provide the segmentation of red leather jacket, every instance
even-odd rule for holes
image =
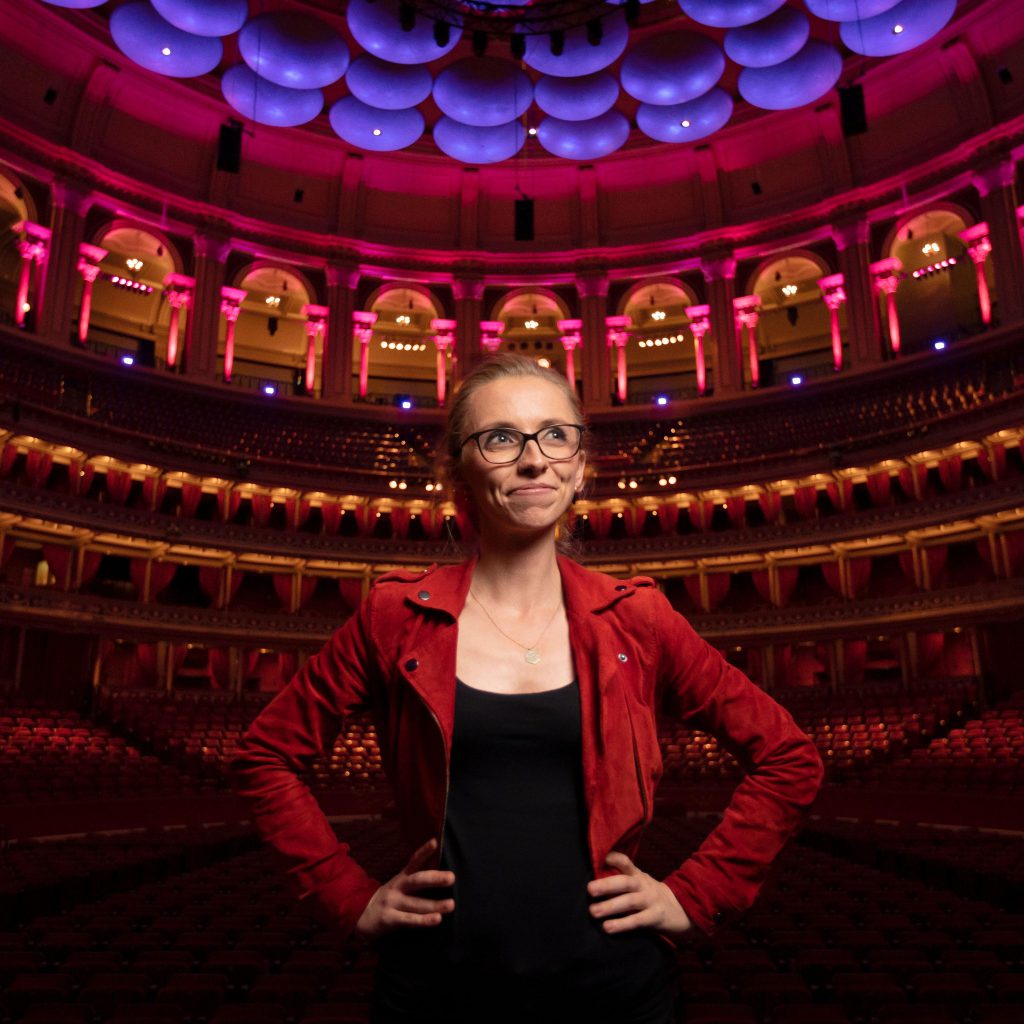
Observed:
[[[667,713],[718,736],[747,769],[721,821],[697,851],[664,880],[695,925],[704,931],[751,904],[770,864],[815,796],[823,770],[815,747],[786,712],[700,638],[648,578],[621,581],[561,558],[559,563],[581,703],[583,774],[590,855],[595,876],[609,873],[603,860],[614,848],[632,857],[652,813],[655,790],[662,772],[655,713]],[[473,561],[454,566],[388,574],[379,579],[358,611],[262,712],[245,735],[231,767],[235,789],[250,801],[252,817],[261,833],[283,859],[299,898],[311,898],[320,915],[348,935],[378,886],[339,843],[310,792],[296,775],[317,755],[329,751],[347,713],[371,708],[410,851],[443,832],[454,709],[457,623],[470,584]]]

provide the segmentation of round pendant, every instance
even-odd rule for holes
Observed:
[[[526,662],[532,665],[539,663],[540,659],[540,654],[535,648],[529,648],[526,652],[524,657]]]

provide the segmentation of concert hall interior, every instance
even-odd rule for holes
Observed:
[[[293,898],[224,772],[246,725],[358,607],[381,572],[456,562],[472,547],[474,527],[436,471],[445,412],[464,374],[490,352],[520,352],[567,377],[589,419],[587,474],[570,529],[582,563],[621,577],[648,576],[703,637],[792,713],[825,760],[826,785],[750,911],[675,951],[691,1024],[1007,1024],[1024,1019],[1024,678],[1019,643],[1024,622],[1024,4],[1002,0],[548,0],[503,5],[485,0],[0,0],[0,926],[0,1024],[351,1024],[366,1020],[374,952],[346,950]],[[659,732],[664,774],[638,863],[663,877],[717,824],[742,767],[715,737],[667,720]],[[405,862],[373,721],[354,716],[306,776],[336,830],[379,879]]]

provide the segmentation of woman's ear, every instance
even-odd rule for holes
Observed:
[[[574,482],[574,488],[578,496],[582,488],[585,476],[586,460],[586,453],[581,450],[579,454],[579,459]]]

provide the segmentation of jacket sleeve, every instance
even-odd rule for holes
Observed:
[[[720,822],[691,857],[664,880],[696,927],[709,934],[715,926],[747,909],[753,902],[771,864],[816,796],[824,773],[818,749],[787,712],[697,635],[690,625],[659,593],[655,598],[663,604],[661,614],[654,617],[659,633],[656,649],[661,648],[661,680],[668,708],[691,726],[713,734],[737,758],[745,772]]]
[[[345,715],[366,707],[375,672],[369,629],[371,599],[366,601],[258,716],[243,737],[228,770],[234,790],[246,801],[257,830],[286,868],[290,886],[300,899],[309,900],[316,915],[344,938],[348,938],[378,885],[350,855],[348,845],[338,842],[317,801],[300,776],[317,756],[331,749]]]

